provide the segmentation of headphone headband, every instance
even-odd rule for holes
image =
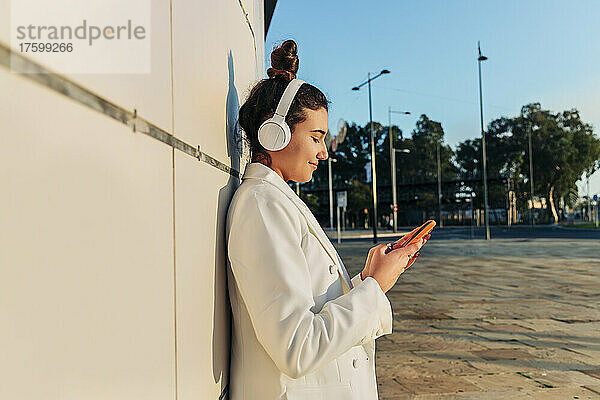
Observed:
[[[304,81],[300,79],[292,79],[287,86],[280,100],[275,113],[285,119],[287,113],[296,94],[300,88]]]

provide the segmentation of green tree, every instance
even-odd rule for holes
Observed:
[[[596,138],[590,125],[582,121],[578,111],[574,109],[555,114],[541,108],[540,103],[532,103],[522,107],[520,115],[513,118],[504,117],[491,121],[486,132],[488,163],[488,176],[506,176],[514,179],[517,198],[522,212],[527,210],[526,204],[530,196],[529,169],[529,133],[532,137],[534,189],[535,193],[546,198],[553,221],[558,223],[559,217],[556,207],[562,197],[567,205],[573,205],[576,200],[576,183],[584,173],[591,173],[600,167],[600,140]],[[461,175],[465,177],[481,177],[481,139],[463,141],[458,145],[456,159]],[[501,199],[502,193],[490,191],[490,199]]]
[[[444,145],[444,132],[441,123],[430,119],[423,113],[417,123],[410,139],[405,139],[394,147],[410,149],[410,153],[398,156],[397,163],[403,182],[420,183],[429,183],[414,191],[413,195],[421,199],[421,206],[432,207],[437,207],[437,148],[440,147],[440,161],[443,195],[442,200],[446,202],[453,201],[458,188],[456,184],[451,185],[447,182],[458,179],[458,170],[453,161],[455,153],[449,145]]]

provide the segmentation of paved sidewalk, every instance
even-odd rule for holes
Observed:
[[[392,305],[394,316],[394,332],[377,340],[376,362],[380,399],[394,400],[407,399],[600,399],[600,241],[592,240],[582,241],[538,239],[498,239],[490,242],[479,240],[432,240],[427,244],[417,262],[401,276],[395,287],[387,293]],[[374,244],[363,242],[334,243],[351,274],[362,270],[368,249]]]

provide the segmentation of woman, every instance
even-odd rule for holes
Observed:
[[[258,83],[240,109],[239,122],[250,145],[253,161],[247,165],[242,182],[231,201],[227,219],[228,283],[233,316],[230,391],[231,400],[308,399],[361,399],[378,399],[374,359],[375,338],[392,332],[392,310],[385,293],[394,285],[411,255],[418,251],[422,243],[385,254],[385,243],[370,249],[363,272],[350,279],[337,252],[308,208],[288,185],[288,181],[309,182],[319,162],[327,159],[328,155],[324,139],[328,126],[328,101],[320,90],[295,78],[298,67],[296,43],[289,39],[271,53],[272,66],[267,72],[269,78]]]

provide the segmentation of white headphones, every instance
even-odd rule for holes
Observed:
[[[300,87],[305,81],[298,79],[293,79],[287,86],[272,118],[267,119],[259,128],[258,133],[258,138],[260,143],[266,150],[273,151],[278,151],[284,149],[289,143],[291,139],[291,132],[290,128],[285,121],[286,116],[293,100]]]

